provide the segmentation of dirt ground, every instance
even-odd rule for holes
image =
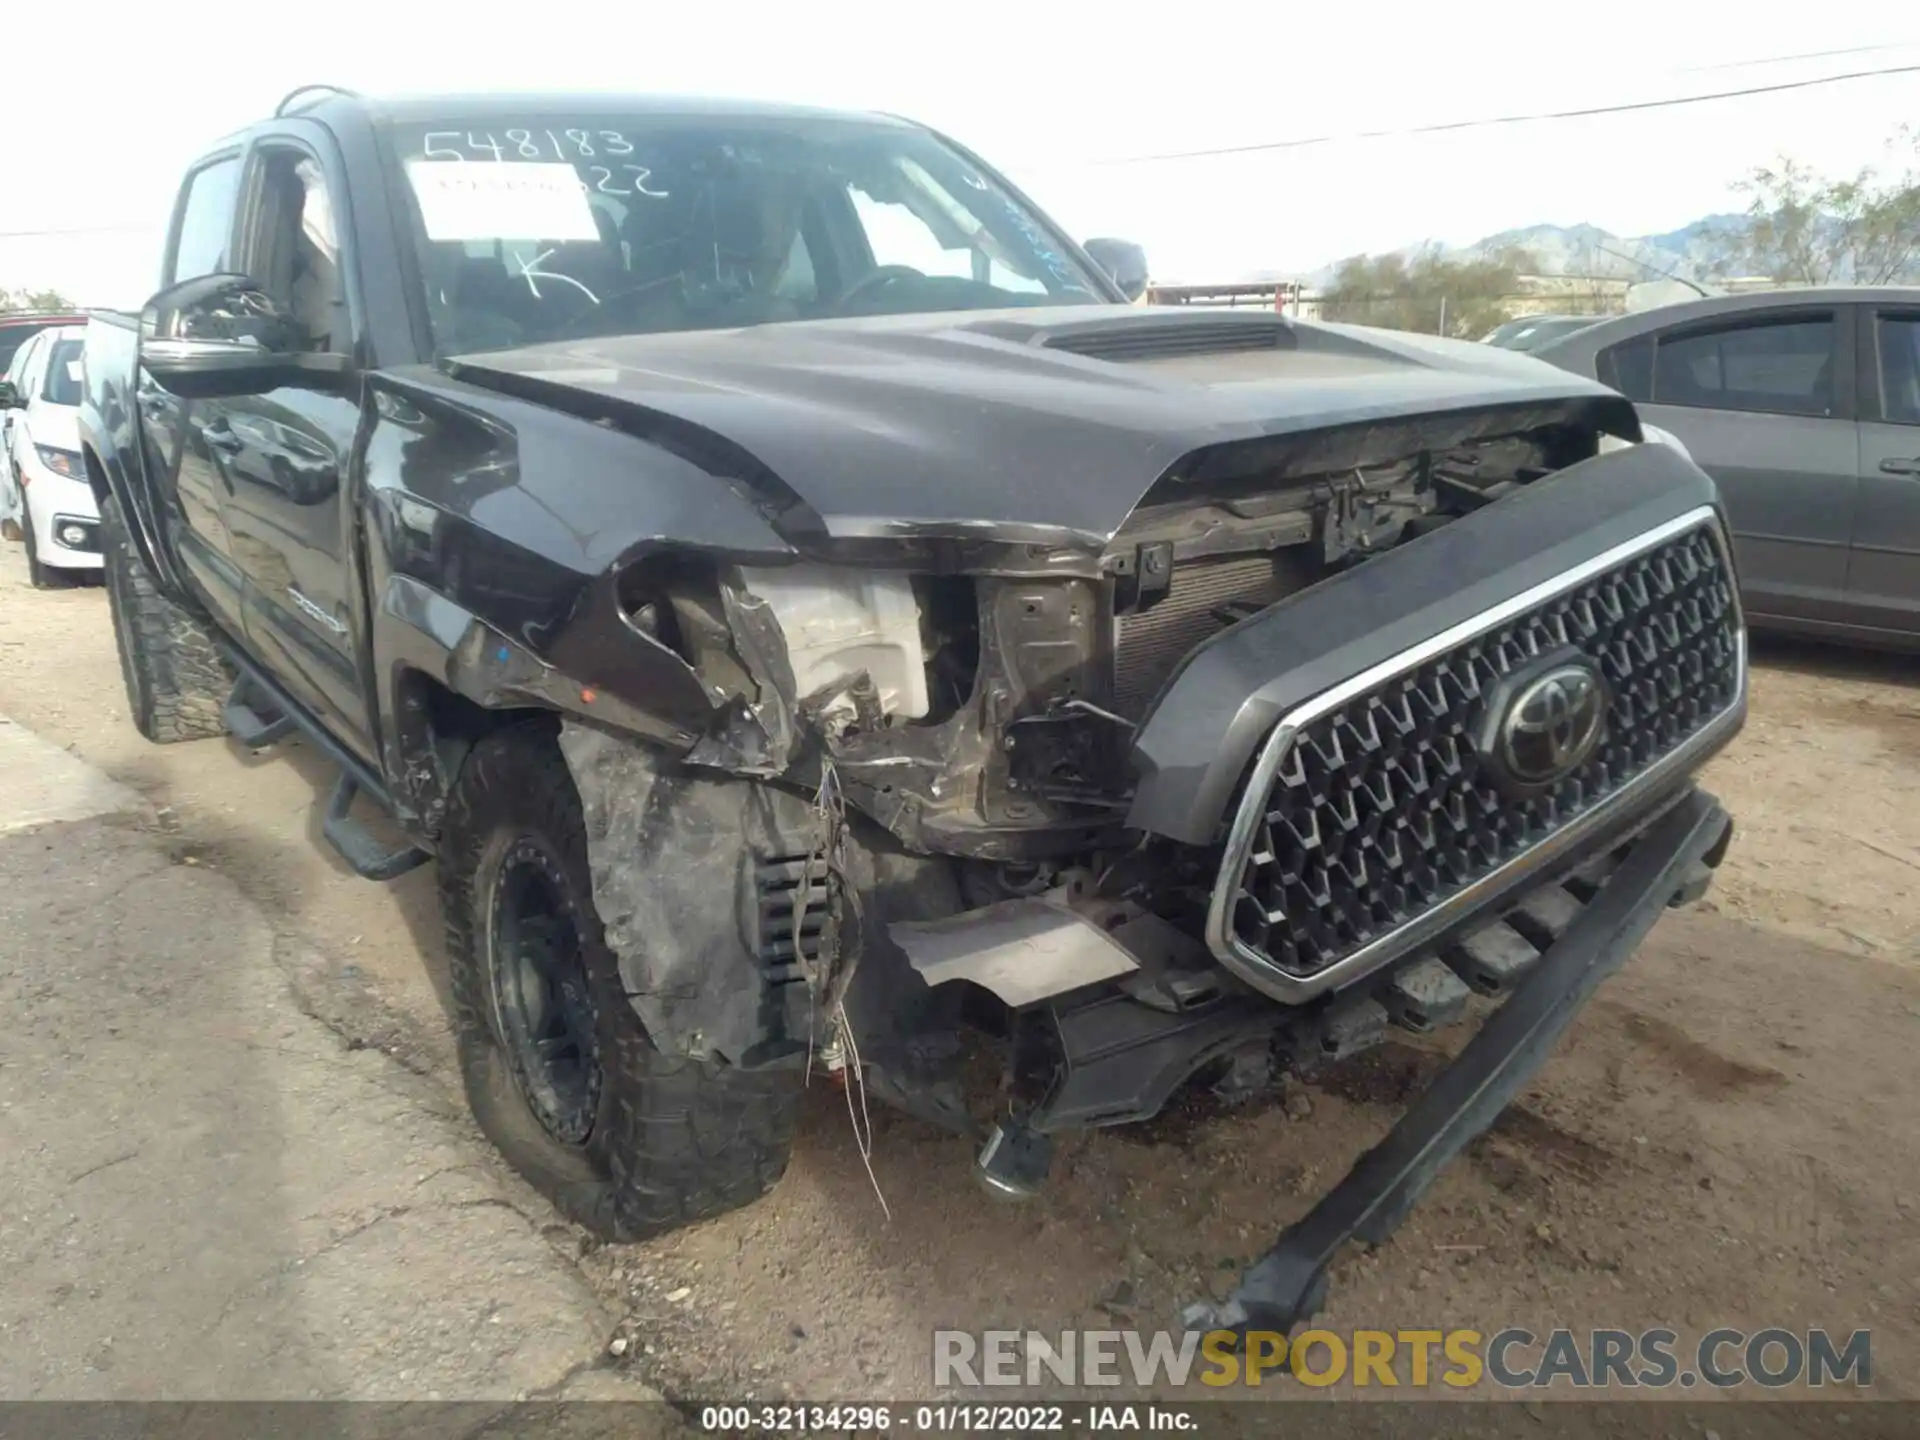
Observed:
[[[1920,1149],[1912,1119],[1920,1035],[1920,661],[1766,644],[1758,652],[1751,724],[1708,777],[1737,818],[1736,844],[1707,903],[1664,920],[1643,952],[1592,1004],[1542,1075],[1491,1134],[1448,1172],[1391,1245],[1342,1259],[1323,1322],[1330,1327],[1607,1327],[1872,1328],[1876,1394],[1920,1399]],[[1388,1126],[1438,1056],[1403,1042],[1274,1103],[1229,1112],[1197,1098],[1150,1125],[1070,1141],[1043,1196],[1019,1207],[990,1199],[971,1179],[968,1147],[893,1114],[876,1114],[873,1167],[893,1217],[884,1217],[853,1142],[843,1093],[821,1085],[809,1098],[793,1167],[774,1195],[753,1209],[641,1247],[596,1247],[575,1236],[578,1265],[622,1321],[627,1363],[670,1396],[927,1396],[934,1328],[1169,1327],[1184,1301],[1215,1294]],[[427,871],[380,888],[348,875],[318,840],[314,803],[331,777],[314,753],[296,744],[258,761],[221,742],[150,748],[128,723],[101,592],[34,593],[11,545],[0,567],[0,711],[67,746],[159,805],[173,845],[237,885],[310,960],[309,988],[340,1028],[458,1095],[440,1004],[441,947]]]

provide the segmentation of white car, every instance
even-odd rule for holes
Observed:
[[[8,370],[9,393],[0,392],[10,412],[6,433],[6,461],[0,473],[0,518],[17,517],[27,550],[31,583],[37,588],[51,588],[101,569],[98,508],[86,476],[78,434],[84,326],[60,326],[41,331],[27,342]]]

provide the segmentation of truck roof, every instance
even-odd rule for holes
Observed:
[[[409,122],[458,115],[464,119],[509,118],[535,113],[562,113],[584,117],[649,115],[668,116],[704,116],[739,119],[834,120],[911,128],[911,122],[880,113],[731,98],[616,92],[487,92],[366,96],[322,84],[295,89],[278,107],[277,115],[300,115],[326,120],[330,115],[350,112],[377,122]]]

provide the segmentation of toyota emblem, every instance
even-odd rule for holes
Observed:
[[[1559,664],[1533,677],[1514,690],[1499,719],[1495,740],[1495,759],[1513,782],[1528,788],[1552,786],[1589,760],[1604,737],[1608,702],[1605,684],[1593,666],[1583,660]]]

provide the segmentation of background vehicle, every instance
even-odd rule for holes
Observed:
[[[97,504],[81,458],[78,427],[85,327],[62,326],[43,329],[23,346],[6,401],[12,420],[7,428],[4,482],[9,491],[0,514],[16,515],[23,533],[32,585],[45,589],[100,569]]]
[[[1495,1119],[1584,1001],[1669,905],[1699,895],[1730,839],[1730,820],[1692,776],[1745,717],[1745,643],[1711,482],[1603,386],[1489,347],[1237,312],[1127,305],[1125,287],[981,160],[920,126],[879,117],[681,101],[520,97],[379,102],[315,91],[206,153],[182,186],[158,292],[138,319],[97,315],[87,331],[85,462],[102,503],[108,593],[134,721],[159,742],[229,732],[254,749],[300,730],[341,766],[322,833],[370,879],[437,861],[463,1078],[484,1131],[569,1216],[625,1240],[750,1202],[782,1173],[809,1064],[983,1143],[982,1178],[1014,1194],[1041,1183],[1053,1133],[1150,1117],[1196,1076],[1246,1096],[1283,1072],[1461,1019],[1474,990],[1505,1002],[1419,1107],[1249,1273],[1224,1319],[1284,1327],[1317,1307],[1333,1252],[1352,1235],[1381,1240],[1451,1156]],[[983,1127],[962,1088],[965,1027],[1001,1048],[1006,1080]],[[390,811],[407,842],[386,848],[351,813],[361,794]],[[1106,243],[1131,285],[1148,273],[1132,248]]]
[[[0,373],[7,373],[19,349],[36,334],[49,327],[65,325],[84,325],[87,317],[79,313],[0,313]]]
[[[13,477],[10,459],[10,435],[18,410],[13,405],[0,405],[0,538],[16,541],[23,539],[19,526],[20,498],[18,486]],[[21,375],[24,370],[23,345],[14,354],[6,371],[0,373],[0,396],[19,395]]]
[[[1757,627],[1898,647],[1920,647],[1920,288],[1822,287],[1703,299],[1607,321],[1541,347],[1539,358],[1613,386],[1635,401],[1646,420],[1672,432],[1718,484],[1730,516],[1749,621]]]
[[[1546,343],[1583,330],[1604,318],[1591,315],[1541,315],[1520,316],[1499,326],[1482,338],[1482,343],[1525,352],[1533,352]]]

